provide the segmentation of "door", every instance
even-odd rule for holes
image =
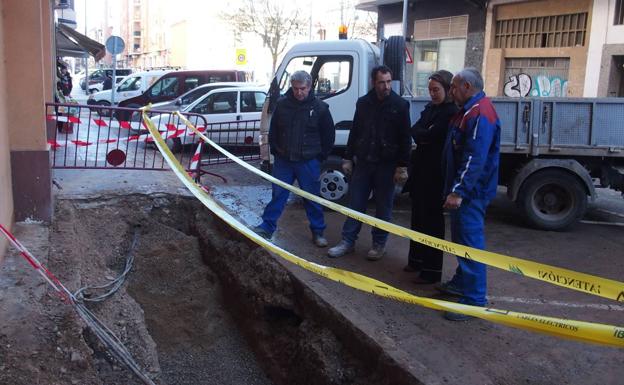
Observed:
[[[238,116],[238,91],[224,91],[220,92],[211,92],[191,108],[188,112],[200,114],[204,116],[208,125],[206,132],[209,138],[220,144],[229,144],[236,143],[238,126],[237,118]]]
[[[246,144],[259,144],[259,135],[260,121],[263,107],[266,97],[266,93],[259,91],[240,91],[239,109],[240,113],[236,116],[239,123],[239,128],[244,130],[240,135],[244,136],[243,142]],[[241,140],[237,138],[237,143]]]

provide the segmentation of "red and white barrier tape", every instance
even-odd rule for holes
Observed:
[[[27,250],[7,229],[0,223],[0,232],[2,232],[9,241],[20,253],[27,261],[49,284],[61,297],[65,302],[73,302],[74,300],[73,294],[59,281],[57,277],[52,274],[46,267],[42,265],[40,261]]]

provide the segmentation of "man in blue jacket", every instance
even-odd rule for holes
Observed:
[[[462,109],[451,119],[449,132],[445,144],[443,158],[445,177],[445,198],[444,208],[450,210],[452,241],[461,244],[480,249],[485,249],[484,228],[484,218],[487,205],[496,195],[498,176],[501,124],[493,105],[483,91],[483,80],[479,72],[473,68],[466,68],[455,75],[452,80],[450,92],[453,99]],[[460,296],[460,303],[485,307],[487,283],[486,265],[469,259],[458,257],[459,265],[453,278],[439,287],[444,292]],[[464,321],[473,317],[448,311],[444,318],[454,321]]]
[[[335,129],[333,120],[327,104],[314,96],[311,75],[304,71],[296,71],[290,76],[291,87],[283,97],[279,99],[270,124],[269,137],[270,152],[274,155],[273,176],[281,181],[292,184],[296,178],[301,189],[312,194],[318,195],[320,191],[320,167],[333,148],[335,137]],[[270,240],[277,226],[277,222],[283,211],[290,191],[273,184],[272,199],[265,208],[260,225],[255,227],[254,231],[265,238]],[[323,234],[326,227],[322,207],[318,204],[304,199],[304,206],[309,221],[313,243],[320,247],[327,247],[327,241]]]

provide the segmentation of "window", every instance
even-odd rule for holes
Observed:
[[[154,84],[150,92],[151,96],[164,96],[171,97],[177,95],[178,87],[178,79],[175,77],[168,77],[161,80]]]
[[[185,86],[185,90],[188,90],[186,91],[193,89],[199,85],[199,78],[197,77],[188,77],[184,80]]]
[[[299,70],[303,70],[311,74],[316,95],[321,99],[325,99],[341,93],[347,90],[351,84],[353,61],[352,56],[313,56],[309,57],[297,57],[292,59],[288,64],[279,82],[280,94],[284,94],[290,87],[291,74]]]
[[[208,83],[221,82],[232,82],[236,80],[234,74],[232,73],[218,73],[216,74],[210,74],[208,77]]]
[[[201,114],[236,113],[237,91],[231,92],[220,92],[209,95],[201,101],[195,106],[193,108],[191,112]]]
[[[624,1],[622,0],[616,0],[614,16],[614,25],[623,25],[624,23]]]
[[[412,71],[409,71],[410,65],[406,71],[408,84],[411,84],[412,93],[417,96],[428,96],[428,78],[435,71],[443,69],[455,73],[459,71],[464,67],[466,39],[461,38],[457,39],[429,40],[414,42],[414,49]],[[412,78],[409,77],[411,73]]]
[[[263,107],[264,102],[266,98],[266,94],[262,92],[256,92],[247,91],[241,92],[240,101],[240,112],[261,112]]]
[[[183,105],[187,105],[193,102],[210,91],[212,89],[205,87],[201,87],[203,88],[195,89],[191,92],[188,92],[181,100],[181,104]]]
[[[121,83],[117,89],[118,92],[131,91],[135,91],[140,89],[141,87],[141,78],[142,77],[138,76],[136,77],[132,77],[128,78],[122,83]]]
[[[502,20],[496,21],[496,26],[494,48],[529,48],[562,47],[585,46],[587,22],[587,13],[577,13],[575,14],[537,17]]]

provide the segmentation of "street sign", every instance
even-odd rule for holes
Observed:
[[[125,47],[125,45],[124,41],[121,37],[117,36],[111,36],[106,40],[105,44],[106,50],[113,55],[116,55],[122,53]]]
[[[246,49],[242,48],[240,49],[236,49],[236,64],[239,65],[243,65],[247,64],[247,62]]]
[[[124,41],[121,37],[112,35],[108,38],[105,43],[106,50],[112,55],[112,64],[113,70],[112,74],[111,97],[111,103],[114,107],[115,103],[115,91],[117,86],[116,77],[116,55],[121,53],[124,51],[125,45]]]

